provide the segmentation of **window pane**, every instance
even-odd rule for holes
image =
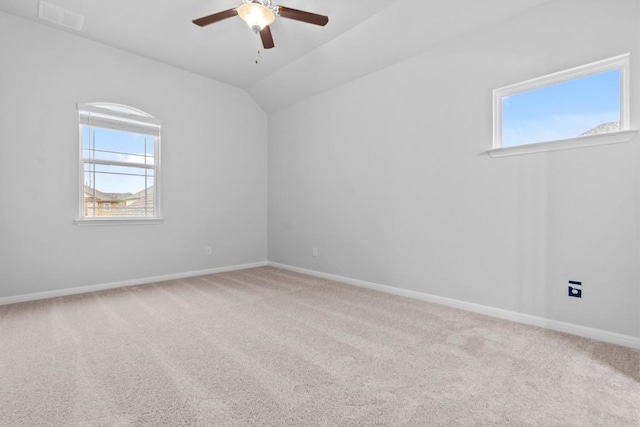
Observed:
[[[610,71],[596,74],[508,96],[502,97],[502,146],[506,147],[548,141],[558,140],[593,134],[611,132],[620,130],[621,113],[620,108],[620,84],[621,71],[617,69]]]
[[[138,168],[129,168],[113,166],[97,165],[85,165],[85,185],[100,191],[107,193],[136,193],[149,187],[149,182],[153,181],[153,170]],[[149,173],[145,175],[145,171]]]
[[[132,216],[153,216],[154,210],[154,183],[153,170],[138,168],[85,164],[84,178],[85,182],[85,216],[115,217]],[[144,171],[148,172],[145,177]]]
[[[83,157],[87,159],[110,160],[125,162],[145,164],[154,164],[154,136],[142,135],[116,130],[83,126]]]

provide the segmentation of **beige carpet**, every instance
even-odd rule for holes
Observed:
[[[248,270],[0,307],[0,426],[428,426],[445,425],[640,426],[640,352],[409,299],[266,267]]]

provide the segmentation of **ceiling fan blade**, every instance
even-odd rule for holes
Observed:
[[[320,26],[324,26],[328,23],[329,17],[321,15],[303,11],[285,7],[286,6],[277,6],[278,11],[278,15],[285,18],[296,20]]]
[[[260,31],[260,34],[262,42],[264,49],[270,49],[274,47],[274,43],[271,31],[269,26],[265,26],[264,29]]]
[[[237,15],[237,9],[230,9],[225,11],[220,12],[200,18],[193,20],[192,22],[197,25],[203,27],[225,19],[232,17]]]

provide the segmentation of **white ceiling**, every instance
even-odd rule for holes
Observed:
[[[549,0],[321,0],[274,0],[276,4],[329,16],[329,24],[321,27],[279,17],[271,27],[276,48],[260,53],[259,63],[255,64],[255,35],[238,16],[202,28],[194,25],[191,20],[239,6],[242,0],[46,0],[52,4],[84,16],[84,26],[78,35],[245,89],[267,111],[272,111],[380,69],[424,51],[457,35],[508,17]],[[38,18],[39,0],[0,0],[0,11],[56,27]]]

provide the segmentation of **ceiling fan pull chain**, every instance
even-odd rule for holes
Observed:
[[[258,64],[258,56],[260,53],[258,42],[258,34],[259,34],[256,30],[255,35],[256,53],[255,63]]]

